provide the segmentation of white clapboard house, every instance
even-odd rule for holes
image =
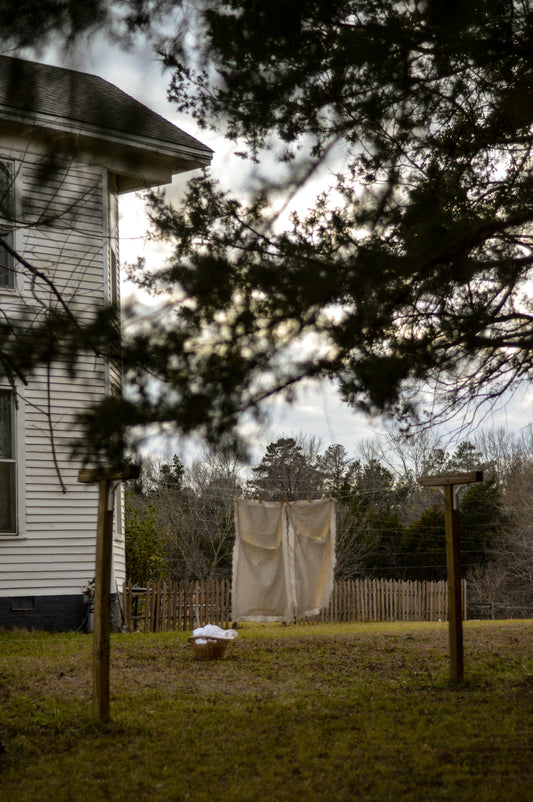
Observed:
[[[11,248],[51,280],[77,315],[82,315],[95,306],[118,300],[118,195],[170,183],[173,175],[208,165],[213,151],[102,78],[80,72],[0,56],[0,234]],[[0,371],[0,626],[66,630],[81,627],[85,614],[82,590],[94,578],[97,504],[97,487],[77,482],[80,465],[69,457],[76,413],[88,402],[116,389],[119,378],[112,366],[90,354],[75,381],[60,366],[44,367],[29,384],[12,387]],[[0,248],[0,312],[5,319],[24,311],[30,318],[54,300],[52,290],[41,281],[33,282],[30,275],[5,248]],[[125,576],[125,547],[121,505],[115,515],[111,594],[121,589]]]

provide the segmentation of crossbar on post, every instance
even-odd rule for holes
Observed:
[[[444,489],[445,510],[446,561],[447,565],[449,640],[450,675],[453,682],[462,682],[464,677],[463,639],[460,556],[459,529],[458,512],[454,503],[454,488],[458,486],[483,481],[483,475],[481,471],[472,472],[420,477],[417,482],[422,486],[433,487],[440,487]]]

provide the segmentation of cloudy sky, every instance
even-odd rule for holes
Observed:
[[[214,150],[212,169],[214,175],[226,186],[242,196],[249,176],[245,162],[233,155],[235,147],[214,133],[200,130],[192,120],[177,112],[166,98],[168,78],[148,46],[140,44],[125,54],[107,41],[96,39],[90,45],[65,58],[52,50],[40,54],[36,60],[86,71],[101,76],[197,138]],[[324,449],[331,443],[342,443],[351,455],[356,454],[360,443],[384,435],[385,427],[384,423],[355,412],[341,402],[332,385],[324,383],[304,385],[295,403],[290,407],[280,400],[271,403],[269,409],[269,424],[260,430],[246,424],[246,431],[256,445],[254,452],[261,453],[265,445],[281,436],[301,434],[320,438]],[[146,242],[143,233],[147,228],[142,199],[136,196],[124,196],[121,201],[121,261],[132,262],[139,256],[144,256],[150,266],[159,264],[166,258],[163,245]],[[533,394],[530,389],[524,389],[496,409],[488,411],[481,424],[483,430],[502,426],[517,432],[530,424]],[[187,179],[186,175],[176,177],[170,191],[177,196]],[[173,443],[157,446],[167,451],[191,451]],[[453,442],[453,432],[458,428],[457,424],[443,432],[446,441]]]

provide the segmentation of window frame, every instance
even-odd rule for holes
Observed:
[[[7,396],[10,403],[10,456],[3,456],[0,452],[0,464],[13,466],[10,492],[12,496],[13,511],[12,516],[13,526],[8,529],[0,529],[0,537],[13,537],[19,535],[18,476],[19,463],[18,444],[19,441],[17,427],[18,420],[17,411],[15,400],[15,394],[12,388],[7,388],[0,385],[0,396]]]
[[[0,234],[6,241],[11,248],[15,249],[15,231],[16,209],[15,176],[14,161],[0,156],[0,172],[5,174],[7,178],[6,184],[7,188],[5,207],[9,216],[3,217],[0,213]],[[17,290],[17,284],[15,266],[15,261],[12,255],[7,252],[2,253],[2,249],[0,249],[0,254],[2,254],[2,263],[0,263],[0,292],[13,292]]]

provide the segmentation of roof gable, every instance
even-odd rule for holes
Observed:
[[[108,144],[113,143],[114,150],[132,148],[145,152],[145,156],[155,162],[167,159],[170,174],[208,164],[212,156],[212,150],[109,82],[95,75],[0,55],[0,117],[7,119],[22,118],[43,129],[76,129],[77,133]]]

